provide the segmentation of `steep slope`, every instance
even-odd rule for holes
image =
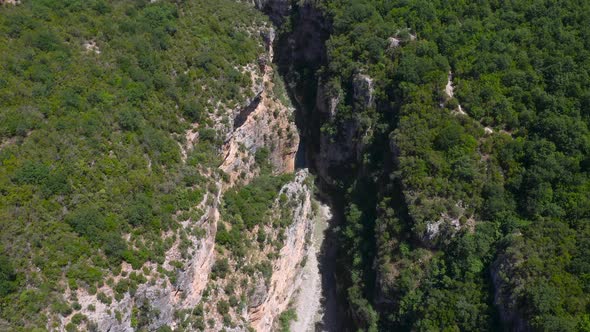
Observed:
[[[262,173],[266,177],[293,172],[298,136],[290,105],[272,65],[273,28],[252,7],[230,1],[215,2],[201,1],[179,4],[164,2],[25,3],[17,7],[6,8],[0,20],[3,59],[7,61],[0,81],[2,105],[0,135],[2,139],[0,178],[2,186],[0,259],[2,263],[0,327],[8,329],[93,330],[219,329],[234,323],[215,321],[219,297],[206,301],[213,309],[202,312],[203,297],[216,285],[209,278],[227,255],[219,244],[218,225],[233,222],[229,216],[223,217],[223,193],[233,186],[242,187]],[[273,237],[272,247],[284,254],[264,261],[281,267],[277,273],[290,276],[292,282],[270,289],[267,303],[256,311],[269,327],[289,302],[309,244],[304,241],[311,228],[311,183],[302,184],[307,176],[303,171],[283,189],[293,211],[267,217],[285,219],[283,227],[293,229],[285,239],[273,226],[265,226]],[[237,320],[243,328],[257,320],[240,311]],[[272,191],[277,200],[285,177],[278,178],[281,185]],[[237,13],[248,13],[248,19],[236,21]],[[276,294],[282,294],[281,304],[272,303]],[[208,327],[204,316],[214,320]]]
[[[310,167],[319,176],[322,189],[337,201],[335,214],[343,216],[337,235],[340,255],[338,261],[339,286],[344,288],[350,314],[359,328],[371,330],[497,330],[502,324],[510,330],[585,330],[588,324],[587,264],[581,255],[586,251],[586,234],[588,221],[588,126],[587,105],[588,45],[584,25],[589,22],[585,4],[569,2],[533,4],[521,0],[504,6],[487,0],[479,3],[342,1],[290,3],[288,18],[284,14],[284,1],[269,1],[263,6],[283,28],[279,37],[278,58],[288,86],[299,108],[299,122]]]

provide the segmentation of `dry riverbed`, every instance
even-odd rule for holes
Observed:
[[[319,203],[319,212],[314,221],[314,229],[312,235],[310,247],[308,251],[307,260],[304,267],[301,285],[293,304],[293,307],[297,314],[297,319],[292,322],[290,328],[291,332],[298,332],[315,331],[315,325],[323,319],[322,298],[322,277],[319,266],[319,257],[328,223],[331,218],[331,213],[330,208],[326,205]]]

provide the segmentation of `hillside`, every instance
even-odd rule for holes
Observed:
[[[219,286],[214,281],[234,258],[226,252],[226,226],[233,224],[229,241],[240,241],[242,252],[254,246],[244,234],[234,235],[239,226],[228,213],[241,197],[222,200],[222,193],[235,185],[242,186],[260,175],[250,189],[266,196],[243,215],[249,229],[271,217],[268,211],[283,185],[293,177],[277,176],[292,169],[299,137],[279,81],[272,76],[272,28],[267,19],[250,5],[227,1],[156,2],[138,1],[28,1],[16,6],[3,6],[0,18],[1,89],[0,154],[0,262],[0,330],[119,330],[220,329],[222,325],[248,326],[252,321],[246,316],[231,317],[223,307],[256,306],[248,296],[278,256],[253,262],[241,281],[240,292],[232,291],[229,300],[217,291],[204,310],[202,304],[211,290],[231,283],[227,279]],[[268,240],[277,251],[283,247],[282,239],[276,240],[276,232],[292,223],[292,218],[269,229]],[[307,187],[295,187],[307,177],[304,172],[287,190],[312,191]],[[260,240],[261,251],[270,245]],[[289,209],[297,208],[299,202],[291,202]],[[286,202],[299,198],[282,196]],[[293,266],[303,258],[292,258]],[[302,218],[301,226],[312,221]]]
[[[589,172],[589,38],[590,9],[586,3],[571,1],[454,2],[440,1],[327,1],[299,6],[289,24],[290,33],[284,46],[315,57],[287,57],[283,65],[288,84],[295,87],[293,94],[305,111],[306,139],[311,138],[316,171],[339,200],[342,222],[338,226],[340,283],[353,321],[361,330],[453,330],[470,331],[499,330],[582,331],[590,330],[590,290],[588,280],[588,236],[590,209]],[[324,42],[322,47],[306,42],[315,38]],[[317,29],[304,31],[308,25]]]

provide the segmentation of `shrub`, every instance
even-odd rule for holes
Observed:
[[[16,280],[17,276],[12,264],[7,257],[0,253],[0,298],[9,294],[16,290]]]
[[[220,300],[217,304],[217,311],[222,315],[228,314],[229,312],[230,306],[228,302],[224,300]]]
[[[295,320],[297,319],[297,315],[295,311],[295,310],[290,308],[282,312],[279,317],[280,331],[283,332],[289,332],[290,330],[290,322]]]
[[[97,299],[101,302],[107,305],[110,305],[112,303],[112,299],[108,296],[102,292],[99,292],[97,295]]]
[[[224,259],[216,261],[212,268],[211,277],[214,280],[218,278],[225,278],[230,269],[229,266],[228,260],[229,259],[225,258]]]
[[[73,324],[78,325],[85,320],[86,320],[86,316],[80,313],[76,313],[76,314],[72,316],[71,321]]]

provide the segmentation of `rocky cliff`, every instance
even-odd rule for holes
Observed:
[[[236,183],[239,179],[246,183],[258,174],[256,158],[263,148],[267,152],[258,156],[269,160],[276,174],[294,172],[295,156],[299,143],[299,137],[294,120],[294,110],[289,101],[281,79],[273,67],[273,46],[275,35],[274,28],[269,28],[261,32],[266,42],[267,53],[259,57],[258,68],[248,67],[253,82],[260,82],[254,98],[245,106],[233,112],[233,124],[234,130],[228,133],[223,149],[224,160],[220,167],[230,178],[230,183]]]
[[[343,91],[338,87],[329,86],[319,79],[314,110],[325,120],[322,124],[324,129],[319,131],[319,153],[314,159],[318,174],[327,183],[334,185],[340,174],[351,171],[353,167],[361,162],[366,140],[372,135],[372,128],[365,126],[357,116],[343,118],[338,116],[338,110],[344,102]],[[373,79],[365,74],[358,73],[353,76],[352,89],[355,109],[366,109],[375,107]],[[325,130],[329,127],[333,130]]]
[[[81,307],[78,312],[86,317],[79,327],[104,331],[135,331],[139,325],[154,330],[163,327],[214,330],[226,329],[240,331],[250,326],[259,331],[269,331],[275,328],[280,314],[289,306],[303,281],[303,266],[310,249],[310,239],[314,223],[312,204],[313,184],[307,171],[299,171],[293,180],[282,188],[273,206],[269,221],[278,218],[290,221],[285,229],[278,230],[272,223],[260,226],[268,236],[268,241],[250,253],[250,265],[268,261],[272,267],[270,275],[263,276],[259,273],[247,278],[251,286],[244,286],[242,295],[248,297],[246,308],[231,310],[232,323],[227,321],[227,317],[218,313],[218,306],[229,299],[230,294],[226,290],[231,278],[211,280],[211,273],[216,261],[229,258],[230,264],[241,264],[215,244],[223,192],[235,185],[244,185],[260,174],[262,165],[269,165],[273,174],[292,173],[295,169],[295,156],[299,143],[299,136],[294,120],[294,109],[291,105],[283,84],[273,64],[273,48],[275,33],[272,27],[260,26],[257,31],[265,42],[266,50],[257,61],[241,69],[250,75],[253,85],[252,98],[235,109],[219,110],[212,115],[215,131],[225,139],[220,152],[222,162],[218,170],[202,168],[198,171],[210,181],[209,189],[202,200],[191,209],[197,213],[181,222],[182,228],[161,235],[171,243],[163,263],[148,262],[137,269],[123,262],[120,273],[112,275],[109,280],[96,290],[67,289],[65,298]],[[197,132],[200,124],[194,123],[185,135],[186,144],[181,145],[183,161],[200,138]],[[63,331],[73,317],[69,316],[57,322],[49,322],[49,327],[56,326]],[[255,240],[258,229],[247,237]],[[280,10],[282,5],[264,4]],[[131,279],[131,287],[125,287]],[[228,124],[222,118],[230,119]]]
[[[317,316],[320,311],[321,285],[318,263],[318,257],[325,226],[330,216],[329,210],[314,199],[313,179],[306,170],[298,170],[292,181],[285,184],[280,190],[269,211],[267,222],[243,233],[244,241],[259,244],[249,247],[243,254],[237,255],[218,246],[217,262],[226,262],[226,270],[220,274],[219,268],[213,268],[218,274],[208,280],[204,296],[207,298],[200,303],[203,318],[209,322],[206,330],[217,331],[223,328],[232,331],[243,331],[249,328],[259,331],[275,331],[278,327],[280,315],[287,309],[292,309],[299,313],[295,325],[309,327],[317,321]]]
[[[67,298],[76,299],[82,308],[80,312],[88,318],[87,328],[94,327],[101,331],[134,331],[132,314],[138,310],[145,311],[148,325],[150,329],[156,329],[163,326],[176,327],[174,316],[177,310],[194,307],[199,303],[202,292],[207,282],[207,277],[214,259],[214,242],[217,222],[219,218],[218,210],[221,193],[221,183],[217,181],[217,192],[208,193],[203,200],[196,207],[208,211],[198,220],[188,219],[182,223],[184,230],[199,229],[203,231],[196,235],[190,231],[187,239],[189,242],[188,257],[183,258],[179,249],[181,241],[177,239],[167,253],[165,262],[159,268],[157,263],[148,262],[140,269],[135,269],[127,263],[123,263],[120,275],[112,277],[113,282],[105,284],[92,294],[82,288],[75,291],[68,290]],[[124,278],[133,275],[143,275],[145,279],[143,283],[138,286],[136,290],[125,292],[121,299],[117,299],[116,287]],[[64,327],[69,321],[65,319],[60,324]]]
[[[272,331],[278,317],[290,304],[303,281],[303,265],[310,248],[310,239],[314,225],[314,212],[312,208],[313,197],[312,182],[309,181],[307,171],[299,171],[294,180],[286,185],[281,189],[280,194],[288,197],[288,205],[292,205],[292,224],[288,226],[285,232],[286,238],[277,258],[273,264],[273,273],[269,282],[268,289],[258,294],[259,297],[254,304],[248,311],[248,318],[253,328],[257,331]],[[279,211],[282,203],[277,199],[272,210]],[[270,232],[271,228],[266,230]]]

